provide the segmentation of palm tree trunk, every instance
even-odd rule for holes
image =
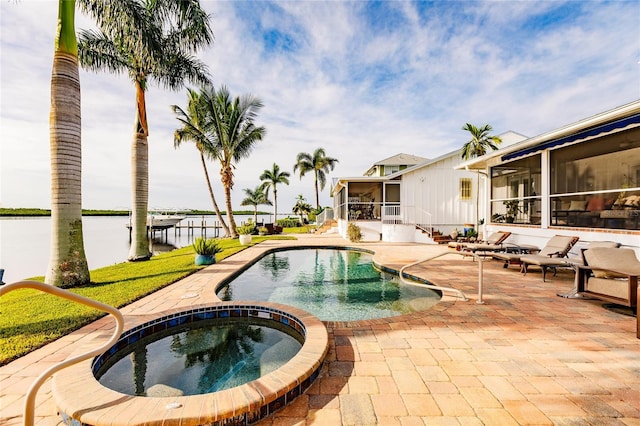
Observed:
[[[51,167],[51,226],[52,232],[49,265],[46,274],[45,283],[61,287],[71,287],[88,283],[90,278],[83,242],[81,192],[81,103],[79,73],[77,56],[57,50],[54,55],[51,84],[50,135]]]
[[[143,86],[139,81],[136,81],[136,95],[137,113],[135,123],[135,131],[132,146],[131,156],[132,210],[132,240],[128,260],[132,261],[147,260],[151,257],[147,228],[148,204],[148,144],[146,123],[145,98]]]
[[[273,189],[274,197],[274,225],[277,225],[277,192],[275,184],[274,185],[274,191]]]
[[[229,221],[229,225],[231,232],[231,237],[235,238],[238,236],[236,228],[237,228],[233,214],[233,211],[231,201],[231,190],[233,182],[232,179],[233,173],[229,166],[225,166],[220,172],[222,176],[222,181],[225,193],[225,198],[227,214]]]
[[[215,198],[211,184],[204,156],[201,150],[200,155],[201,161],[205,175],[209,192],[213,205],[215,211],[218,219],[223,227],[225,233],[224,237],[230,237],[230,232],[229,228],[223,218],[220,211]]]
[[[316,170],[314,170],[314,179],[315,191],[316,209],[319,209],[319,201],[318,182],[318,171]]]

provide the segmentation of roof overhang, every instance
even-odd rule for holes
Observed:
[[[341,189],[346,187],[350,183],[380,183],[385,182],[389,180],[389,176],[394,176],[392,175],[382,177],[378,176],[369,176],[347,177],[335,178],[333,182],[332,195],[337,194]]]
[[[490,166],[521,157],[528,156],[543,150],[553,149],[577,143],[583,142],[640,126],[640,100],[561,128],[526,140],[503,149],[492,152],[480,157],[459,164],[455,169],[485,170]]]

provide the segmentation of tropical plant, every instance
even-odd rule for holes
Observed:
[[[253,221],[257,223],[257,209],[258,205],[272,205],[266,194],[263,189],[263,185],[260,185],[253,190],[246,188],[244,190],[246,197],[241,203],[242,206],[247,206],[249,205],[254,207],[254,216]]]
[[[219,242],[212,238],[206,239],[208,238],[199,237],[194,240],[193,244],[193,248],[196,253],[197,254],[211,256],[221,252],[222,250],[218,243]]]
[[[303,215],[307,215],[313,210],[311,206],[306,201],[302,194],[297,195],[296,203],[292,210],[293,213],[299,215],[301,224],[305,223],[304,222]]]
[[[237,226],[236,230],[239,235],[249,235],[253,233],[255,229],[255,225],[253,222],[249,221],[245,224],[240,226]]]
[[[509,223],[513,223],[518,213],[522,212],[520,208],[520,200],[507,200],[502,202],[506,207],[507,211],[505,215],[505,220]]]
[[[232,238],[237,236],[236,224],[234,219],[231,198],[231,191],[233,187],[233,169],[238,161],[249,156],[256,142],[261,141],[266,132],[265,127],[257,127],[254,123],[257,113],[264,106],[259,99],[250,95],[246,95],[232,99],[226,86],[222,86],[217,92],[213,87],[204,88],[202,94],[206,100],[206,105],[213,145],[208,147],[210,155],[218,160],[221,166],[220,173],[225,193],[226,207]]]
[[[319,192],[318,185],[320,185],[320,190],[324,189],[326,182],[326,174],[331,170],[333,170],[338,160],[327,156],[323,148],[318,148],[311,154],[302,152],[297,155],[296,163],[294,166],[293,171],[299,170],[300,179],[308,172],[314,172],[314,185],[315,193],[316,209],[320,208],[319,201]]]
[[[148,194],[148,127],[145,94],[149,83],[153,82],[172,90],[179,89],[186,80],[206,85],[209,79],[206,65],[192,56],[200,48],[209,45],[213,37],[208,16],[201,7],[198,0],[131,0],[127,1],[97,0],[82,0],[81,4],[85,12],[96,20],[98,31],[83,30],[80,35],[79,58],[83,67],[92,71],[106,71],[118,74],[126,73],[134,84],[136,96],[136,114],[131,156],[132,164],[132,223],[133,229],[129,260],[146,260],[151,256],[147,234]],[[115,14],[110,11],[118,8],[121,13]]]
[[[268,197],[269,189],[273,189],[274,201],[274,223],[277,223],[277,184],[281,183],[289,185],[289,181],[290,173],[285,171],[281,172],[279,166],[274,162],[271,170],[266,170],[260,175],[259,179],[263,182],[262,187]]]
[[[177,105],[172,105],[171,108],[176,115],[177,120],[182,123],[182,127],[174,131],[174,147],[177,148],[184,142],[190,141],[194,143],[200,155],[201,164],[205,175],[206,182],[211,200],[217,217],[224,231],[225,237],[231,236],[230,230],[219,208],[215,198],[205,160],[205,155],[211,159],[211,148],[213,145],[210,132],[208,130],[209,125],[206,106],[204,97],[197,91],[192,89],[187,89],[188,101],[187,111],[185,111]]]
[[[75,17],[75,1],[58,0],[58,25],[55,39],[51,83],[50,129],[51,175],[51,227],[52,233],[49,263],[46,274],[45,283],[61,287],[73,287],[88,283],[90,278],[84,247],[82,223],[81,190],[81,100],[78,60],[78,48],[74,25]]]
[[[462,146],[461,157],[466,160],[486,154],[490,150],[496,150],[502,141],[498,136],[492,136],[488,134],[492,131],[492,126],[487,124],[481,127],[475,126],[467,122],[461,129],[469,132],[472,138]],[[482,219],[479,218],[479,189],[480,173],[479,171],[476,181],[476,221],[479,225]]]
[[[357,225],[350,221],[347,227],[347,235],[348,239],[352,242],[357,242],[361,241],[362,237],[361,228]]]

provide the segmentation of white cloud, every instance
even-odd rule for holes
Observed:
[[[256,187],[260,173],[275,162],[291,173],[298,152],[312,152],[319,147],[340,161],[330,177],[361,175],[374,161],[402,152],[433,158],[460,147],[468,138],[460,129],[464,123],[492,124],[496,134],[509,130],[533,136],[639,98],[638,37],[640,5],[636,2],[386,2],[320,1],[246,2],[202,1],[205,8],[213,15],[214,45],[199,55],[209,65],[215,86],[227,85],[233,95],[250,93],[261,98],[265,105],[256,121],[267,128],[267,137],[255,147],[252,157],[237,164],[233,206],[238,208],[244,195],[241,189]],[[2,100],[1,205],[49,207],[48,127],[49,85],[57,2],[2,2],[1,7]],[[121,208],[130,205],[129,160],[134,118],[134,89],[126,77],[81,71],[83,112],[83,201],[86,208]],[[186,91],[171,93],[152,85],[146,93],[150,126],[150,206],[212,208],[196,149],[190,146],[174,150],[172,135],[177,123],[168,105],[186,105]],[[279,207],[286,213],[300,192],[313,204],[313,178],[291,175],[291,185],[279,188]],[[209,166],[219,206],[225,203],[216,164]],[[78,12],[76,28],[86,28],[92,23]],[[326,188],[320,202],[331,204]],[[29,191],[21,190],[16,181],[29,186]]]

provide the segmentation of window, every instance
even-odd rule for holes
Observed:
[[[491,169],[491,222],[498,222],[536,224],[541,224],[541,196],[540,192],[541,178],[541,155],[536,155],[503,164]]]
[[[640,229],[640,129],[636,128],[601,137],[584,143],[553,150],[550,154],[551,225],[595,228]]]
[[[471,200],[472,198],[472,179],[470,178],[461,178],[460,181],[460,199],[463,200]]]

